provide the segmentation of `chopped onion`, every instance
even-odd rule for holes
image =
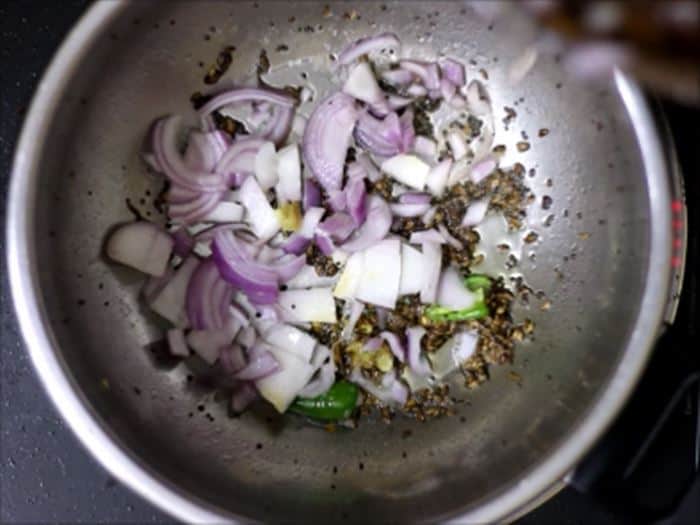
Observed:
[[[419,293],[422,287],[425,274],[427,270],[424,266],[425,261],[422,253],[416,249],[403,242],[401,249],[401,274],[399,288],[399,295],[406,295]]]
[[[453,160],[448,158],[441,161],[436,165],[430,169],[426,183],[428,188],[434,196],[439,197],[442,195],[447,185],[447,181],[453,164]]]
[[[401,135],[402,142],[401,143],[401,151],[405,152],[413,149],[415,140],[415,132],[413,124],[414,115],[412,109],[408,107],[400,117]]]
[[[350,375],[349,380],[354,383],[386,405],[395,405],[402,406],[406,403],[408,396],[408,392],[405,386],[397,379],[395,371],[390,372],[384,375],[382,379],[382,384],[378,385],[370,379],[364,377],[359,369],[354,369]]]
[[[363,177],[359,176],[351,176],[345,188],[346,196],[347,209],[351,217],[354,222],[355,226],[359,226],[363,224],[367,216],[366,195],[366,189]],[[358,163],[354,165],[358,166],[364,172]]]
[[[463,279],[454,268],[448,267],[442,273],[438,287],[437,297],[436,300],[439,305],[454,310],[461,310],[472,307],[477,302],[479,295],[468,290],[463,283]]]
[[[343,299],[353,299],[359,286],[360,280],[364,271],[364,252],[358,251],[349,257],[333,291],[333,296]]]
[[[471,146],[473,158],[472,161],[476,164],[490,155],[492,146],[494,141],[494,135],[492,118],[489,120],[485,120],[481,130],[481,135],[476,139],[471,142]]]
[[[430,366],[426,358],[422,355],[421,346],[421,341],[426,332],[425,328],[418,326],[407,328],[406,332],[408,342],[407,357],[407,361],[412,371],[416,374],[422,376],[428,376],[431,372]]]
[[[356,158],[356,162],[364,168],[367,174],[367,178],[372,182],[378,181],[381,177],[381,172],[367,154],[361,151]]]
[[[368,211],[366,220],[362,226],[356,231],[353,237],[342,245],[342,249],[347,252],[354,252],[362,250],[374,244],[385,237],[391,226],[392,216],[388,205],[382,198],[376,195],[370,195],[367,200]]]
[[[187,357],[190,352],[186,342],[184,333],[182,329],[171,329],[167,331],[167,340],[169,348],[171,354],[176,356]]]
[[[379,335],[383,340],[387,342],[393,355],[401,362],[405,362],[406,356],[406,350],[403,344],[397,335],[391,332],[387,331],[382,331]]]
[[[388,308],[394,308],[399,292],[399,284],[401,272],[401,259],[400,254],[401,244],[398,239],[385,239],[364,250],[364,270],[361,275],[358,287],[355,294],[356,298],[364,302]]]
[[[355,225],[354,221],[347,213],[337,212],[328,217],[317,226],[316,232],[335,240],[341,242],[348,238],[350,234],[354,231]]]
[[[448,133],[447,138],[447,142],[450,147],[454,160],[459,160],[465,157],[469,151],[464,134],[460,131],[453,129]]]
[[[313,357],[312,366],[318,369],[317,375],[300,391],[299,396],[306,398],[313,398],[322,395],[328,391],[335,381],[335,377],[336,369],[335,362],[328,348],[322,345],[318,345]]]
[[[319,232],[314,235],[314,241],[316,245],[324,256],[331,256],[336,249],[335,245],[333,241],[329,235],[321,232]]]
[[[459,369],[462,364],[473,355],[476,350],[478,339],[478,334],[469,332],[462,332],[457,334],[446,342],[435,352],[428,354],[428,358],[431,360],[433,374],[436,379],[440,380],[454,371]]]
[[[246,348],[251,348],[255,342],[257,338],[257,334],[255,328],[252,326],[247,326],[241,330],[238,334],[236,338],[236,342]]]
[[[484,198],[479,200],[473,201],[468,205],[467,210],[461,222],[462,227],[472,227],[481,223],[485,217],[489,204],[489,198]]]
[[[309,288],[326,287],[332,286],[337,281],[338,277],[336,276],[322,276],[318,274],[313,266],[309,265],[304,265],[300,271],[291,279],[285,283],[288,290]]]
[[[417,84],[411,84],[406,90],[406,92],[409,96],[418,98],[426,96],[428,94],[428,90],[424,86]]]
[[[189,202],[173,203],[168,205],[168,214],[172,221],[179,224],[187,225],[199,221],[217,206],[221,199],[222,192],[203,192]]]
[[[440,85],[440,72],[438,66],[433,62],[428,62],[416,60],[400,60],[400,67],[412,73],[421,79],[422,83],[428,90],[439,89]]]
[[[265,102],[279,106],[290,107],[294,106],[296,101],[291,95],[280,91],[262,88],[236,88],[222,92],[214,97],[201,107],[198,111],[201,116],[212,112],[225,106],[255,102]]]
[[[421,221],[426,225],[430,226],[438,210],[438,206],[431,206],[425,214],[421,217]]]
[[[289,406],[307,384],[316,370],[311,364],[292,353],[272,347],[268,350],[273,354],[279,365],[278,371],[254,382],[262,397],[272,404],[280,413],[285,412]]]
[[[486,91],[482,84],[477,80],[472,80],[469,84],[466,95],[467,97],[467,104],[470,112],[477,117],[487,116],[492,114],[491,103]]]
[[[396,49],[400,48],[400,40],[395,34],[387,32],[370,37],[366,37],[359,39],[348,46],[338,55],[337,62],[340,65],[347,65],[360,57],[371,53],[372,52],[387,49]]]
[[[255,158],[254,165],[254,172],[260,186],[263,190],[267,190],[275,186],[278,180],[278,159],[273,142],[265,142],[259,149]]]
[[[209,259],[201,262],[193,274],[188,285],[186,301],[187,314],[191,327],[198,330],[219,329],[227,323],[230,316],[229,308],[233,295],[233,289],[221,278],[216,263]]]
[[[278,169],[279,181],[276,187],[276,192],[278,201],[285,202],[292,202],[301,201],[302,197],[301,182],[301,167],[298,146],[295,144],[290,144],[279,151],[277,155],[278,159]]]
[[[464,86],[466,83],[466,74],[464,65],[456,60],[450,58],[442,59],[439,64],[442,77],[448,80],[454,85],[458,87]]]
[[[222,155],[229,147],[230,140],[226,134],[219,130],[208,132],[192,131],[189,135],[188,142],[183,161],[191,170],[199,170],[203,172],[212,172]]]
[[[335,305],[331,288],[313,288],[306,290],[291,290],[279,292],[279,296],[278,303],[286,317],[297,322],[311,322],[332,323],[336,323],[336,316]]]
[[[431,200],[431,196],[429,194],[420,192],[405,192],[399,196],[399,202],[403,204],[429,204]]]
[[[422,190],[425,186],[431,167],[415,155],[407,154],[399,154],[383,162],[381,167],[382,171],[386,173],[403,184],[417,190]]]
[[[188,285],[193,273],[199,265],[198,258],[191,256],[184,260],[173,276],[151,300],[148,300],[149,307],[155,312],[172,323],[175,327],[186,328],[189,324],[185,307]]]
[[[441,222],[437,227],[439,232],[443,237],[447,243],[457,250],[462,250],[463,246],[461,242],[453,236],[451,235],[446,226]]]
[[[186,339],[189,346],[206,362],[211,365],[215,363],[219,357],[221,352],[225,347],[229,346],[241,327],[231,318],[223,328],[208,330],[193,330],[188,334]]]
[[[430,304],[434,302],[436,298],[438,285],[441,271],[442,253],[440,245],[432,242],[424,242],[422,246],[425,274],[420,293],[421,302]]]
[[[303,182],[303,194],[302,207],[304,211],[307,211],[309,208],[319,206],[321,203],[321,194],[320,189],[314,181],[310,179],[305,179]]]
[[[448,79],[444,78],[440,82],[440,96],[448,102],[450,102],[455,95],[457,91],[457,87],[451,82]]]
[[[174,239],[166,232],[155,224],[145,221],[136,221],[121,226],[112,232],[106,244],[106,253],[110,259],[148,274],[155,276],[164,276],[174,245]]]
[[[399,109],[403,108],[409,105],[413,102],[412,98],[392,94],[387,97],[387,102],[389,109],[395,111]]]
[[[472,160],[466,157],[463,157],[458,161],[453,164],[448,177],[447,185],[450,187],[454,186],[456,184],[464,182],[470,174],[471,170],[471,166]]]
[[[248,213],[247,220],[256,236],[263,240],[267,240],[276,234],[280,228],[280,224],[277,215],[271,206],[265,194],[260,187],[255,178],[250,177],[244,181],[241,187],[240,198]]]
[[[414,150],[418,155],[424,159],[429,160],[434,159],[437,153],[437,145],[435,141],[431,139],[424,136],[416,136],[414,144]]]
[[[373,154],[384,157],[391,157],[403,151],[403,136],[401,123],[398,115],[394,112],[389,113],[383,119],[379,119],[373,116],[368,112],[364,112],[360,114],[354,133],[354,136],[357,143],[361,148]]]
[[[243,349],[240,345],[235,343],[222,348],[219,353],[219,363],[224,372],[228,374],[233,374],[243,368],[247,364],[247,359]],[[240,331],[236,338],[237,341],[240,335]]]
[[[418,204],[401,203],[397,204],[393,203],[390,206],[391,211],[394,216],[403,217],[416,217],[421,216],[429,210],[431,206],[430,203],[416,203]]]
[[[193,238],[187,230],[186,228],[178,228],[177,230],[171,233],[173,240],[173,253],[180,257],[185,257],[190,254],[194,246],[195,242]]]
[[[478,184],[495,170],[497,163],[493,158],[487,158],[473,165],[470,173],[470,177],[475,184]]]
[[[336,93],[323,101],[315,108],[306,126],[303,142],[303,155],[306,167],[328,192],[341,189],[343,170],[347,152],[358,115],[353,99],[344,93]]]
[[[233,202],[228,202],[225,201],[217,203],[216,207],[203,216],[201,220],[205,222],[226,223],[237,222],[243,219],[245,211],[242,206]]]
[[[381,74],[382,80],[394,86],[405,86],[411,84],[414,78],[414,74],[409,71],[404,69],[399,68],[397,69],[392,69],[384,71]]]
[[[352,339],[354,330],[357,323],[364,310],[365,306],[362,302],[350,299],[346,305],[350,303],[350,312],[346,323],[341,333],[341,338],[346,341]]]
[[[256,160],[260,149],[270,143],[262,139],[248,136],[236,139],[220,159],[215,169],[217,173],[224,174],[228,183],[232,185],[237,181],[236,177],[254,175],[256,170]]]
[[[279,368],[279,364],[273,353],[268,350],[269,347],[263,343],[258,342],[249,353],[249,362],[241,369],[234,374],[235,379],[247,381],[256,381],[275,373]]]
[[[431,243],[442,244],[446,242],[443,236],[439,232],[434,229],[429,229],[411,233],[409,240],[411,244],[418,244]]]
[[[360,62],[351,70],[343,87],[342,91],[356,99],[368,104],[379,105],[385,104],[384,95],[376,80],[370,64],[366,62]]]

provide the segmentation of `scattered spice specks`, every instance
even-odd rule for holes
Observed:
[[[517,150],[522,153],[528,151],[530,148],[530,143],[525,141],[519,141],[516,145]]]

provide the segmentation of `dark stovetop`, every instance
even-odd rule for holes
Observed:
[[[164,523],[172,520],[113,479],[89,456],[57,414],[40,385],[24,348],[12,308],[5,268],[4,223],[0,228],[0,277],[2,285],[0,297],[0,522],[97,522]],[[64,0],[59,3],[52,0],[5,0],[0,6],[0,187],[6,196],[12,154],[23,116],[40,76],[63,37],[88,4],[89,0]],[[521,520],[520,524],[617,524],[628,520],[617,518],[586,496],[568,488]],[[697,110],[688,124],[697,138]],[[670,112],[673,126],[675,113],[682,118],[688,118],[681,109]],[[5,216],[5,198],[0,201],[0,212]]]

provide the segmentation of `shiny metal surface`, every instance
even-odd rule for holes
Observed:
[[[542,57],[523,83],[514,87],[507,82],[507,65],[520,54],[532,31],[524,20],[498,22],[491,31],[459,2],[404,3],[336,3],[331,17],[324,16],[324,2],[184,3],[104,3],[94,5],[65,43],[42,82],[27,119],[15,159],[8,217],[9,268],[15,305],[34,362],[52,398],[90,451],[116,476],[163,509],[186,521],[349,519],[353,521],[490,521],[511,516],[560,480],[610,422],[635,383],[661,324],[670,278],[670,206],[668,169],[652,118],[637,87],[620,74],[605,90],[570,84],[553,57]],[[144,134],[153,117],[172,112],[191,114],[188,95],[204,88],[199,62],[211,63],[223,44],[237,47],[228,80],[250,80],[261,47],[266,48],[274,69],[295,60],[294,76],[305,72],[320,85],[319,74],[328,68],[327,56],[354,38],[388,29],[400,34],[410,54],[429,57],[437,50],[475,64],[468,68],[470,77],[486,68],[498,123],[507,104],[519,112],[509,130],[500,129],[496,141],[509,146],[504,163],[520,162],[537,173],[527,180],[537,197],[528,218],[541,240],[524,251],[519,268],[531,288],[544,291],[553,303],[550,311],[518,305],[515,316],[532,318],[537,324],[535,341],[521,346],[514,365],[492,369],[492,380],[477,391],[463,393],[458,416],[423,424],[398,419],[391,425],[367,423],[352,431],[328,432],[260,410],[232,420],[211,391],[186,379],[190,372],[184,365],[163,369],[143,347],[160,338],[163,326],[138,303],[137,294],[142,279],[135,273],[106,264],[100,249],[109,226],[130,218],[125,199],[158,216],[139,200],[157,195],[159,182],[147,176],[138,155]],[[533,146],[525,154],[515,151],[524,130]],[[554,199],[550,211],[539,206],[544,194]],[[508,379],[513,370],[523,378],[519,384]],[[550,129],[548,137],[538,138],[540,128]],[[281,43],[290,47],[287,53],[275,51]]]

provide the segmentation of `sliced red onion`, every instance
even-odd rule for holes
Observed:
[[[409,85],[413,81],[414,77],[413,73],[405,69],[397,68],[399,69],[393,69],[381,72],[381,76],[384,81],[394,86],[404,86]]]
[[[463,157],[453,164],[449,174],[447,184],[449,188],[459,183],[466,181],[470,174],[471,170],[472,160],[467,157]]]
[[[301,201],[302,197],[301,176],[301,166],[298,146],[295,144],[290,144],[279,151],[277,156],[279,160],[278,165],[279,182],[276,187],[277,200],[283,202],[296,202]]]
[[[221,93],[214,97],[201,107],[198,111],[201,116],[212,112],[225,106],[256,102],[267,102],[274,105],[288,107],[293,107],[296,102],[293,96],[283,92],[264,88],[235,88]]]
[[[489,204],[489,198],[484,198],[479,200],[469,203],[467,210],[462,220],[461,225],[464,227],[472,227],[480,224],[483,220],[487,212]]]
[[[256,158],[261,148],[267,144],[265,140],[254,137],[247,136],[236,139],[220,159],[216,166],[215,171],[224,175],[229,184],[233,186],[235,174],[239,176],[243,175],[247,176],[255,174],[256,162]]]
[[[238,204],[233,202],[221,201],[214,208],[201,217],[202,222],[227,223],[231,223],[243,220],[245,213],[244,208]]]
[[[230,304],[228,310],[228,316],[234,319],[241,327],[246,328],[250,325],[250,321],[244,311],[236,304]]]
[[[440,61],[440,68],[442,76],[458,87],[464,86],[466,83],[466,74],[464,65],[456,60],[450,58],[446,58]]]
[[[413,102],[412,98],[405,97],[397,95],[392,94],[387,97],[387,103],[390,110],[395,111],[399,109],[403,108],[409,105]]]
[[[171,329],[167,331],[167,340],[170,353],[175,356],[186,357],[190,354],[190,352],[185,339],[184,331],[180,329]]]
[[[424,136],[416,136],[414,143],[414,151],[420,156],[425,159],[432,160],[436,156],[437,152],[437,145],[435,141],[431,139]]]
[[[278,157],[276,152],[275,145],[271,142],[266,142],[259,148],[254,161],[254,172],[260,186],[263,190],[267,190],[275,186],[278,180]]]
[[[168,205],[168,216],[175,222],[179,224],[189,225],[202,220],[208,214],[215,209],[221,199],[222,192],[204,192],[191,201],[183,203],[173,203]]]
[[[288,407],[308,383],[315,371],[314,367],[309,363],[301,359],[296,355],[289,352],[271,347],[271,351],[279,364],[279,370],[275,373],[256,381],[255,384],[262,397],[268,401],[281,413],[285,412]]]
[[[247,326],[240,331],[236,338],[236,342],[246,348],[251,348],[257,339],[257,332],[253,326]]]
[[[382,403],[390,406],[394,405],[403,406],[407,400],[408,392],[406,388],[396,377],[395,372],[391,372],[384,375],[381,385],[378,385],[371,380],[364,377],[359,369],[354,369],[350,375],[349,380],[359,386],[364,390],[375,397]]]
[[[291,132],[294,141],[300,141],[303,136],[307,122],[307,118],[299,114],[295,114],[292,121],[292,127]]]
[[[419,98],[428,95],[428,90],[423,86],[419,84],[411,84],[406,90],[407,94],[412,97]]]
[[[195,242],[193,238],[186,229],[182,227],[171,233],[173,240],[173,252],[174,254],[183,258],[190,254],[194,246]]]
[[[309,208],[319,206],[321,203],[321,194],[320,189],[314,181],[310,179],[305,179],[303,182],[303,188],[302,207],[304,211],[307,211]]]
[[[203,330],[194,330],[190,331],[186,338],[188,345],[206,362],[211,365],[219,359],[223,349],[231,344],[240,327],[233,319],[229,319],[224,327],[219,329]]]
[[[338,55],[337,64],[342,65],[347,65],[360,57],[369,53],[386,49],[399,49],[401,44],[399,39],[395,34],[387,32],[370,37],[366,37],[359,39],[348,46]]]
[[[278,286],[278,276],[276,272],[250,260],[244,250],[240,246],[240,241],[230,232],[221,231],[217,233],[212,244],[212,255],[222,277],[242,290],[253,303],[264,305],[274,303],[277,299],[279,293]]]
[[[231,410],[235,413],[241,413],[247,409],[259,396],[258,392],[253,383],[243,382],[236,386],[232,394],[231,401]]]
[[[217,130],[216,131],[206,132],[195,131],[191,132],[188,138],[188,145],[185,152],[184,158],[184,162],[190,169],[205,172],[212,172],[221,157],[228,148],[230,140],[224,132]]]
[[[263,244],[261,248],[256,257],[257,261],[264,263],[269,263],[279,258],[286,253],[280,248],[274,247],[267,244]]]
[[[331,256],[336,249],[335,244],[329,234],[319,232],[314,235],[314,241],[319,250],[326,256]]]
[[[177,147],[177,138],[181,120],[180,116],[170,116],[157,121],[153,129],[153,150],[157,163],[168,178],[176,184],[192,190],[222,190],[226,188],[224,182],[220,174],[213,174],[191,169],[186,165]]]
[[[269,346],[259,341],[256,346],[249,352],[249,361],[246,366],[233,375],[237,380],[256,381],[275,373],[279,368],[279,363],[273,354],[268,350]]]
[[[356,176],[350,176],[345,188],[347,205],[347,209],[353,221],[355,226],[359,226],[364,223],[367,216],[366,195],[366,187],[362,176],[358,175]],[[364,169],[359,164],[355,164],[365,173]],[[350,167],[347,171],[350,172]]]
[[[292,278],[299,273],[299,272],[304,266],[306,261],[304,255],[296,256],[290,254],[286,254],[270,264],[270,268],[276,272],[280,283],[284,283]]]
[[[355,228],[355,223],[351,216],[346,213],[341,212],[337,212],[328,217],[317,226],[316,233],[318,233],[331,238],[336,241],[341,242],[348,238]]]
[[[311,207],[306,212],[303,217],[301,226],[297,232],[293,234],[283,243],[282,248],[286,253],[292,253],[298,255],[304,252],[309,244],[320,221],[326,210],[320,207]]]
[[[401,183],[416,190],[422,190],[425,186],[431,167],[418,157],[414,155],[406,154],[399,154],[384,161],[381,167],[382,171]]]
[[[109,258],[116,262],[129,266],[142,272],[155,276],[164,276],[174,245],[174,239],[161,228],[154,224],[146,221],[136,221],[121,226],[111,233],[106,244],[106,253]]]
[[[356,158],[356,162],[364,168],[367,174],[367,178],[372,182],[378,181],[382,176],[380,171],[369,156],[363,152],[358,154]]]
[[[334,296],[343,299],[350,300],[354,299],[362,277],[365,272],[364,259],[364,251],[359,251],[350,255],[343,269],[343,270],[333,291]]]
[[[492,115],[490,120],[485,120],[481,130],[481,135],[476,139],[472,141],[471,146],[473,158],[472,162],[476,164],[490,155],[492,146],[494,141],[494,132],[492,120]]]
[[[354,66],[348,75],[348,77],[342,89],[343,92],[358,100],[371,105],[377,105],[380,109],[386,106],[384,95],[376,80],[374,73],[369,63],[365,62],[361,62]]]
[[[311,241],[311,239],[303,236],[298,233],[293,233],[286,241],[283,246],[283,250],[287,253],[292,254],[299,255],[305,252],[307,248]]]
[[[457,91],[457,87],[452,82],[445,78],[440,80],[440,97],[449,103],[455,95]]]
[[[446,226],[441,222],[437,227],[439,232],[443,237],[447,243],[457,250],[462,250],[463,248],[462,243],[457,239],[451,235]]]
[[[305,361],[311,361],[315,348],[317,343],[315,339],[305,332],[293,326],[286,324],[278,324],[273,326],[268,330],[264,332],[263,337],[267,342],[277,348],[284,349],[297,355]]]
[[[408,342],[407,361],[412,371],[419,376],[425,376],[429,375],[431,371],[429,363],[422,354],[421,347],[421,341],[426,332],[425,328],[418,326],[407,328],[406,332]]]
[[[459,368],[461,364],[471,357],[475,353],[478,343],[479,338],[477,333],[465,332],[461,332],[443,344],[437,351],[432,353],[428,356],[431,362],[433,374],[436,379],[440,380]]]
[[[480,117],[490,115],[492,112],[490,99],[483,85],[477,80],[472,80],[469,84],[466,95],[469,111],[475,116]]]
[[[365,306],[362,302],[354,300],[350,300],[350,312],[346,324],[343,328],[341,335],[341,338],[346,341],[348,341],[352,338],[355,327],[358,321],[364,310]]]
[[[470,174],[470,178],[475,184],[479,184],[483,180],[495,170],[497,163],[493,158],[487,158],[483,160],[472,166]]]
[[[367,177],[367,173],[364,167],[358,162],[354,161],[349,163],[346,168],[347,179],[357,179],[355,178],[363,179]]]
[[[397,239],[383,239],[364,250],[364,265],[366,269],[362,275],[355,294],[356,298],[364,302],[387,308],[394,308],[399,292],[401,268],[401,242]]]
[[[196,330],[219,329],[225,324],[225,317],[228,313],[228,307],[231,303],[233,290],[226,282],[222,280],[216,264],[211,260],[206,260],[201,262],[199,266],[193,274],[188,286],[186,304],[187,314],[191,327]]]
[[[420,293],[421,302],[428,304],[433,303],[436,298],[441,270],[442,260],[442,251],[439,244],[425,241],[422,245],[424,267],[426,271],[423,281]]]
[[[288,137],[293,125],[295,114],[294,108],[283,106],[275,106],[272,111],[272,117],[258,130],[257,135],[267,140],[271,141],[278,146],[282,145]]]
[[[307,264],[291,279],[285,283],[289,290],[297,289],[322,288],[332,286],[337,280],[338,276],[322,276],[318,274],[313,266]]]
[[[366,221],[355,233],[351,239],[342,245],[342,249],[347,252],[354,252],[363,250],[373,245],[385,237],[391,227],[392,215],[388,205],[382,198],[376,195],[370,195],[367,199],[368,212]]]
[[[176,184],[171,184],[166,196],[167,203],[180,204],[187,203],[202,196],[202,190],[194,190],[180,186]]]
[[[232,223],[230,224],[223,224],[206,227],[195,234],[195,240],[198,242],[210,242],[219,231],[228,231],[237,232],[241,235],[247,234],[252,239],[253,237],[247,225],[243,223]],[[251,256],[256,256],[258,252],[256,250],[251,252]]]
[[[334,211],[342,211],[346,209],[347,205],[347,197],[345,193],[341,190],[333,190],[329,192],[329,197],[327,201],[327,205]]]
[[[188,285],[192,275],[199,265],[198,259],[194,256],[190,256],[178,267],[173,276],[157,293],[147,300],[150,308],[155,312],[172,323],[175,327],[186,328],[189,324],[185,307]]]
[[[382,339],[387,342],[390,348],[393,355],[401,362],[405,362],[406,356],[406,350],[403,344],[397,335],[388,331],[384,331],[379,334]]]
[[[219,356],[219,362],[223,370],[228,374],[233,374],[245,367],[247,360],[242,347],[237,344],[232,344],[221,348]]]
[[[358,119],[358,112],[352,98],[343,93],[336,93],[323,101],[314,110],[306,126],[303,142],[303,154],[305,165],[313,175],[327,191],[340,190],[342,184],[343,170],[348,149],[352,136],[352,132]]]
[[[426,225],[430,225],[432,222],[438,210],[438,206],[431,206],[421,218],[421,221]]]
[[[391,203],[390,206],[391,211],[394,216],[401,217],[417,217],[421,216],[428,211],[431,207],[429,203],[417,204],[400,204]]]
[[[463,158],[467,155],[469,151],[464,134],[460,131],[452,129],[447,136],[447,142],[449,146],[453,156],[454,160],[459,160]]]
[[[402,242],[401,253],[401,275],[399,287],[399,295],[406,295],[419,293],[423,285],[423,279],[428,270],[424,266],[425,260],[422,253],[408,244]]]
[[[412,73],[421,79],[422,83],[428,90],[439,89],[440,85],[440,72],[436,63],[416,60],[401,60],[400,67]]]
[[[433,243],[440,244],[445,243],[445,239],[439,232],[434,229],[429,229],[410,233],[411,235],[409,241],[412,244],[416,244]]]
[[[243,182],[240,192],[240,197],[241,201],[246,208],[248,212],[247,220],[256,236],[263,240],[267,240],[276,234],[280,228],[280,224],[277,215],[271,206],[265,194],[260,187],[255,178],[250,177]]]
[[[403,151],[403,134],[400,120],[397,114],[393,112],[388,114],[384,119],[379,119],[374,117],[368,112],[364,112],[360,114],[354,133],[354,136],[357,143],[361,148],[373,154],[385,157],[390,157]]]
[[[380,349],[383,343],[382,339],[379,337],[373,337],[364,342],[362,349],[365,352],[375,352]]]
[[[305,398],[313,398],[322,395],[328,391],[335,381],[336,366],[333,358],[328,348],[322,345],[318,345],[315,352],[311,365],[318,369],[317,375],[300,391],[299,396]]]
[[[403,204],[429,204],[431,201],[431,195],[426,193],[418,192],[407,192],[402,194],[399,198],[399,202]]]
[[[401,151],[404,152],[410,151],[414,147],[415,137],[415,132],[413,124],[414,113],[412,109],[408,107],[400,117],[401,137],[402,137],[401,146]]]

